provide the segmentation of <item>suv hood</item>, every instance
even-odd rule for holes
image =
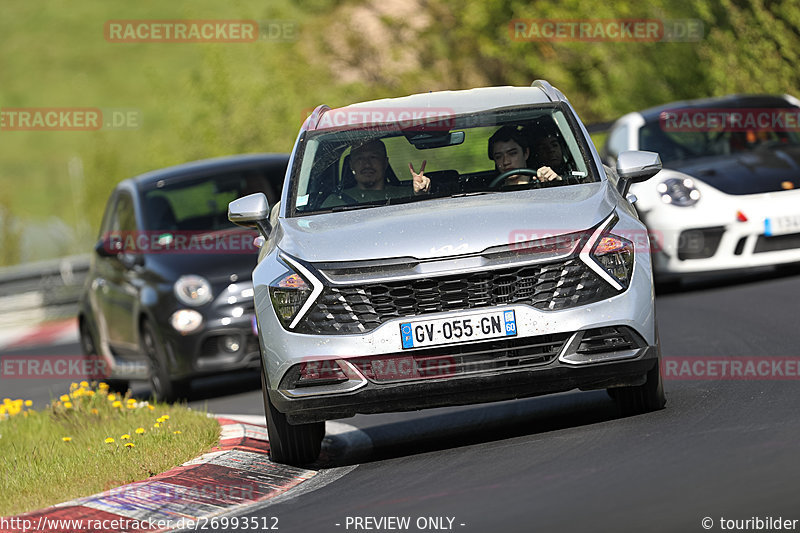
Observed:
[[[281,219],[275,235],[275,244],[288,254],[310,262],[355,261],[404,257],[426,259],[475,253],[497,246],[583,230],[598,224],[610,214],[615,206],[614,194],[607,181],[594,183],[515,192],[491,193],[479,196],[430,200],[407,204],[293,218]]]

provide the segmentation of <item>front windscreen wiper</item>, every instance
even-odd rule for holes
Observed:
[[[458,193],[450,195],[451,198],[455,198],[484,195],[492,193],[497,191],[473,191],[475,192],[470,192]]]
[[[354,210],[370,208],[379,207],[387,204],[383,202],[381,203],[361,204],[347,205],[335,206],[330,208],[330,212],[337,212]]]

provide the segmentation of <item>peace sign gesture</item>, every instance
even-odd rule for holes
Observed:
[[[428,160],[423,160],[418,174],[413,167],[413,163],[409,162],[409,168],[411,172],[413,180],[414,195],[429,192],[431,183],[429,178],[423,174],[427,161]]]

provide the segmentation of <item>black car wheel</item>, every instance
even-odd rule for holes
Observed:
[[[79,332],[80,342],[84,355],[88,362],[87,367],[91,370],[87,378],[93,381],[103,382],[107,384],[112,391],[125,393],[129,388],[129,381],[120,379],[107,379],[105,376],[107,373],[97,371],[104,367],[98,364],[100,357],[89,325],[86,319],[80,320]]]
[[[149,361],[149,381],[152,395],[156,401],[174,402],[187,396],[190,388],[190,382],[186,380],[174,380],[170,379],[165,352],[159,340],[155,329],[149,321],[145,321],[142,326],[141,338],[142,348]]]
[[[294,425],[289,423],[286,416],[275,408],[269,398],[263,369],[261,374],[264,405],[266,417],[270,451],[270,459],[275,462],[297,466],[312,463],[319,457],[322,442],[325,432],[325,423],[321,422]]]

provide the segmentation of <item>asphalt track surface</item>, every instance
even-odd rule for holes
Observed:
[[[800,381],[767,379],[753,380],[697,380],[667,380],[668,408],[655,413],[621,419],[605,392],[580,392],[479,406],[358,417],[341,421],[361,429],[372,441],[372,448],[351,448],[335,437],[329,443],[334,456],[323,465],[317,482],[293,497],[252,509],[238,516],[277,517],[279,531],[318,532],[361,531],[511,531],[720,531],[720,520],[763,518],[800,519],[798,480],[800,476]],[[766,274],[657,296],[656,305],[664,357],[747,356],[770,358],[800,356],[800,275]],[[191,404],[214,412],[263,415],[258,375],[243,374],[196,381]],[[70,380],[0,379],[0,395],[33,399],[38,407],[67,389]],[[80,353],[77,345],[13,351],[15,355],[66,355]],[[410,517],[408,529],[378,529],[366,518]],[[429,517],[443,517],[439,530],[421,522]],[[145,397],[148,392],[144,384],[134,387],[134,394]],[[708,530],[700,523],[706,516],[714,521]]]

